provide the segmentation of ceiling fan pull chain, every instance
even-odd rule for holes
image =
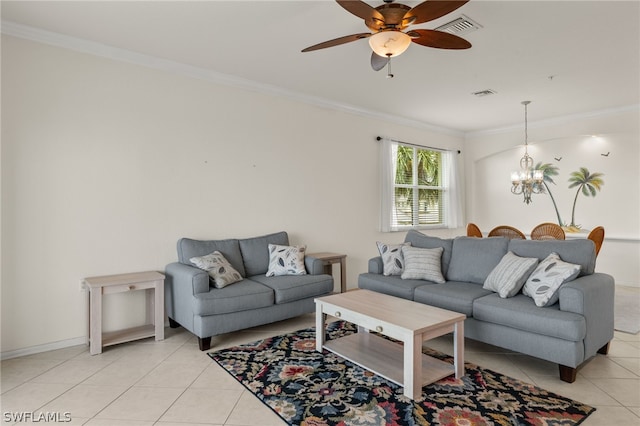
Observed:
[[[386,78],[389,79],[393,78],[394,76],[391,72],[391,57],[389,57],[388,60],[387,64],[388,68],[388,72]]]

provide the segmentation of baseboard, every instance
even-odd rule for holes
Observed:
[[[31,355],[54,350],[63,349],[69,347],[88,344],[88,340],[86,336],[80,337],[54,342],[20,349],[4,352],[0,352],[0,360],[4,360],[24,356]]]

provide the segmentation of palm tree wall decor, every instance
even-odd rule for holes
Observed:
[[[553,177],[558,175],[558,167],[550,163],[538,163],[535,167],[536,170],[541,170],[543,173],[543,184],[546,191],[549,195],[553,204],[557,218],[559,226],[563,226],[564,224],[561,218],[555,199],[552,194],[548,185],[548,183],[555,184]]]
[[[568,227],[570,231],[576,231],[581,227],[575,224],[575,212],[576,204],[579,194],[581,193],[585,196],[589,197],[590,196],[594,197],[604,184],[602,177],[604,174],[596,172],[590,173],[588,169],[582,166],[578,171],[572,172],[569,179],[570,184],[569,188],[577,188],[573,203],[571,222]]]

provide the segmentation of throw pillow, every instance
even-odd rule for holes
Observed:
[[[376,242],[383,264],[383,275],[387,276],[392,275],[401,275],[404,268],[404,258],[401,249],[404,245],[409,247],[410,243],[397,244],[388,244]]]
[[[214,252],[204,256],[198,257],[193,257],[189,259],[195,266],[203,270],[207,271],[213,281],[216,288],[222,288],[228,285],[242,280],[243,278],[239,272],[235,270],[223,255],[218,251],[214,251]]]
[[[404,279],[419,279],[426,280],[442,284],[445,280],[442,274],[441,267],[441,259],[444,249],[441,247],[430,249],[407,246],[401,248],[404,258],[405,266],[400,278]]]
[[[538,266],[526,281],[523,289],[523,293],[528,296],[533,298],[536,305],[540,307],[552,305],[558,301],[559,297],[559,290],[561,285],[576,278],[580,272],[580,265],[573,264],[562,261],[557,253],[551,252]]]
[[[502,257],[499,263],[490,273],[484,283],[483,288],[492,291],[497,292],[501,298],[513,297],[521,290],[529,276],[538,264],[538,259],[522,257],[515,255],[510,251]]]
[[[268,270],[266,274],[267,277],[287,275],[305,275],[306,271],[304,261],[306,246],[289,246],[272,244],[268,244],[269,258],[269,263]]]

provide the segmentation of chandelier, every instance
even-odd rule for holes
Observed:
[[[528,140],[527,117],[527,107],[530,101],[523,101],[522,104],[525,108],[525,152],[520,161],[520,171],[510,173],[512,183],[511,192],[516,195],[523,195],[525,204],[532,203],[531,194],[537,194],[544,193],[544,175],[543,170],[538,170],[533,168],[533,158],[528,153]]]

